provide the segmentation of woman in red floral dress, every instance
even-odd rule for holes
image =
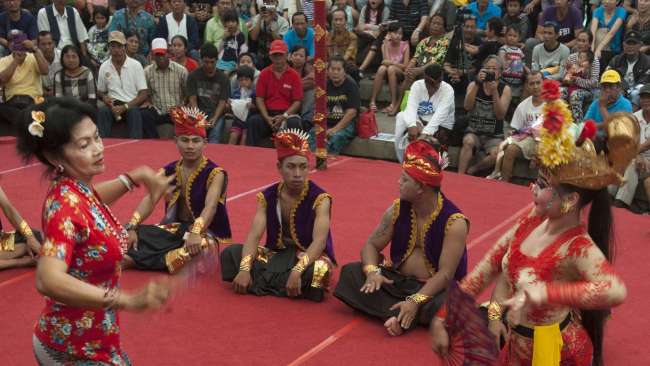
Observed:
[[[26,160],[36,158],[43,163],[54,177],[46,198],[43,211],[44,240],[36,274],[38,291],[45,296],[46,305],[36,323],[33,340],[34,351],[39,365],[130,365],[128,358],[121,348],[118,310],[123,309],[133,311],[158,308],[166,301],[169,291],[165,284],[151,282],[134,295],[119,290],[120,263],[127,248],[127,233],[107,206],[142,183],[154,197],[160,197],[169,183],[167,178],[145,166],[121,175],[116,179],[92,185],[93,177],[104,172],[103,145],[93,120],[94,109],[73,99],[53,99],[26,112],[26,121],[19,134],[18,149]]]
[[[514,227],[502,237],[460,284],[462,290],[475,297],[496,281],[497,285],[488,308],[489,328],[495,336],[505,335],[506,342],[500,353],[500,365],[577,365],[582,366],[603,365],[602,345],[605,319],[611,307],[621,304],[627,296],[626,287],[610,264],[613,252],[610,242],[612,216],[607,185],[623,183],[620,174],[631,160],[634,141],[638,141],[638,126],[635,134],[635,121],[626,114],[611,115],[609,121],[609,156],[596,154],[591,138],[595,135],[595,128],[591,121],[583,125],[581,130],[572,125],[571,116],[564,102],[547,96],[547,105],[538,156],[541,164],[540,177],[533,187],[534,207],[531,213],[519,219]],[[433,350],[443,357],[448,356],[450,341],[444,318],[455,310],[444,308],[436,317],[432,325]],[[581,224],[581,214],[590,203],[588,225]],[[508,331],[504,327],[501,317],[508,306]],[[548,91],[558,86],[544,81],[547,95],[557,95]]]

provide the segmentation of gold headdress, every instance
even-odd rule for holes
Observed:
[[[538,148],[538,154],[544,173],[553,184],[567,184],[586,189],[597,190],[612,184],[619,185],[623,183],[623,173],[631,161],[638,154],[639,134],[639,124],[635,117],[628,113],[612,113],[603,124],[607,137],[607,155],[603,152],[598,154],[591,140],[596,133],[596,127],[593,121],[587,121],[578,128],[579,133],[574,136],[571,132],[573,122],[565,102],[559,99],[559,84],[556,80],[544,80],[542,95],[546,102],[544,109],[544,118],[541,130],[541,138]]]

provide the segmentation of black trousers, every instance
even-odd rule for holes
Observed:
[[[247,144],[250,146],[261,146],[263,140],[271,136],[274,132],[271,127],[260,114],[254,114],[249,116],[246,122],[247,128]],[[310,121],[304,121],[297,115],[291,115],[286,121],[286,128],[296,128],[308,132],[312,127]],[[268,111],[271,117],[284,114],[283,111]]]

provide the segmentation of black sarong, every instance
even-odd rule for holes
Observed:
[[[164,256],[170,251],[182,247],[184,244],[183,236],[190,226],[189,222],[169,225],[168,228],[173,227],[173,230],[154,225],[143,225],[139,227],[137,232],[138,238],[138,247],[137,252],[132,246],[128,252],[128,256],[132,258],[137,269],[142,270],[168,271]]]
[[[367,279],[362,269],[362,263],[356,262],[343,265],[334,295],[349,306],[366,314],[385,320],[399,315],[399,309],[389,310],[394,304],[404,301],[406,297],[416,293],[425,285],[413,277],[407,277],[393,270],[382,267],[382,275],[395,283],[391,284],[383,284],[379,290],[369,294],[359,291]],[[417,316],[418,322],[411,322],[411,329],[419,323],[423,325],[428,325],[439,308],[445,300],[445,291],[441,291],[429,301],[419,307]]]
[[[273,253],[266,260],[260,260],[259,256],[253,263],[251,270],[252,284],[248,292],[259,296],[271,295],[282,297],[287,297],[286,286],[292,268],[298,262],[295,246],[290,245],[285,249]],[[231,283],[239,272],[239,266],[241,259],[243,245],[239,244],[234,244],[226,247],[221,254],[221,263],[222,279]],[[315,265],[313,263],[301,274],[301,294],[298,298],[304,298],[312,301],[319,302],[323,300],[325,289],[322,287],[316,287],[312,286],[312,280]]]

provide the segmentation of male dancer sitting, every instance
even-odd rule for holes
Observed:
[[[126,265],[134,265],[136,269],[155,270],[166,270],[172,273],[176,273],[195,256],[201,254],[210,244],[230,242],[231,232],[226,206],[227,172],[203,155],[203,151],[207,143],[205,127],[207,123],[205,115],[196,108],[178,107],[171,110],[170,115],[175,125],[175,141],[182,159],[167,164],[164,168],[166,176],[175,176],[171,192],[166,199],[165,215],[160,225],[138,225],[151,214],[155,205],[155,199],[147,195],[142,200],[126,227],[128,231],[130,247],[126,259]]]
[[[329,281],[329,275],[334,256],[330,227],[331,196],[308,179],[309,157],[308,135],[298,130],[284,130],[275,135],[275,141],[278,157],[277,168],[283,180],[257,194],[258,201],[257,208],[250,231],[244,245],[230,245],[221,253],[221,266],[223,281],[233,281],[234,291],[241,294],[271,295],[304,298],[314,301],[321,301]],[[257,246],[266,229],[266,243],[264,247]]]
[[[399,335],[418,324],[429,324],[436,311],[443,302],[445,289],[451,279],[460,279],[466,274],[467,258],[465,242],[468,231],[468,221],[458,208],[440,192],[444,162],[432,144],[424,140],[417,140],[407,146],[402,166],[403,170],[400,180],[400,196],[384,214],[379,226],[373,232],[360,253],[362,262],[349,263],[343,267],[334,295],[350,306],[369,315],[381,318],[389,334],[394,336]],[[390,264],[380,265],[381,252],[390,243]]]
[[[5,269],[27,266],[32,266],[36,264],[36,259],[40,250],[40,233],[32,231],[30,227],[9,200],[2,188],[0,186],[0,208],[15,229],[17,231],[12,231],[4,232],[1,219],[0,222],[0,270]]]

